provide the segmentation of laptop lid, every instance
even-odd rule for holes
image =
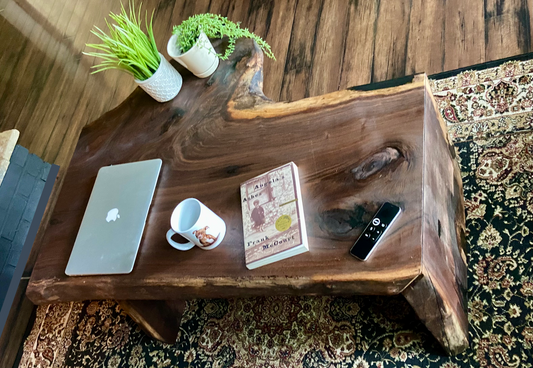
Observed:
[[[71,255],[66,268],[65,273],[70,276],[79,275],[123,274],[132,272],[162,163],[160,159],[150,160],[103,167],[99,170]]]

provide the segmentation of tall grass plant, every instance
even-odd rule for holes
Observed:
[[[121,2],[121,11],[118,15],[112,12],[108,15],[116,24],[110,24],[106,18],[109,35],[96,26],[90,31],[103,42],[99,44],[87,44],[85,46],[98,50],[94,52],[84,52],[85,55],[92,56],[102,59],[101,63],[92,67],[95,69],[92,74],[111,69],[116,69],[124,71],[133,76],[136,80],[143,81],[151,77],[159,67],[161,60],[154,38],[152,24],[154,12],[153,11],[149,22],[147,16],[149,12],[145,12],[146,33],[141,29],[142,21],[141,12],[142,2],[136,14],[134,1],[129,1],[129,11],[128,13]]]

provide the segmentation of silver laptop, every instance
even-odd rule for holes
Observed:
[[[65,273],[70,276],[81,275],[120,274],[130,273],[133,268],[137,254],[162,163],[160,159],[150,160],[103,167],[99,170],[72,252]]]

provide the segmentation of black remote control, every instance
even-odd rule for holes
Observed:
[[[350,254],[358,259],[363,261],[367,260],[370,255],[377,245],[380,240],[393,222],[398,216],[401,211],[399,207],[388,202],[385,202],[380,208],[363,232],[350,249]]]

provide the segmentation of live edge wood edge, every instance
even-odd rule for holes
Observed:
[[[219,297],[239,297],[269,295],[342,295],[365,294],[390,295],[402,293],[447,352],[457,353],[466,347],[467,324],[464,309],[464,290],[466,286],[466,259],[464,252],[464,214],[461,181],[453,150],[446,137],[444,124],[436,109],[425,75],[418,75],[405,85],[371,91],[345,90],[292,102],[272,102],[262,92],[262,54],[255,43],[240,41],[230,60],[221,63],[216,73],[207,80],[195,79],[178,66],[184,77],[183,89],[174,101],[159,105],[138,89],[117,108],[104,115],[83,130],[69,169],[27,291],[28,297],[37,304],[52,302],[110,298],[119,300],[141,326],[161,323],[144,317],[152,299],[164,310],[161,300]],[[65,277],[64,271],[98,168],[110,164],[148,159],[162,157],[164,165],[134,271],[128,276]],[[248,272],[243,265],[242,225],[238,187],[247,179],[292,160],[299,166],[311,252]],[[207,268],[194,252],[176,252],[164,245],[168,219],[175,204],[189,196],[197,196],[226,221],[229,230],[223,245],[208,253],[218,261]],[[395,230],[384,239],[370,261],[357,263],[347,255],[347,249],[385,199],[401,204],[404,210]],[[158,333],[166,342],[171,333],[167,332]],[[420,300],[429,300],[430,306],[420,306]]]

